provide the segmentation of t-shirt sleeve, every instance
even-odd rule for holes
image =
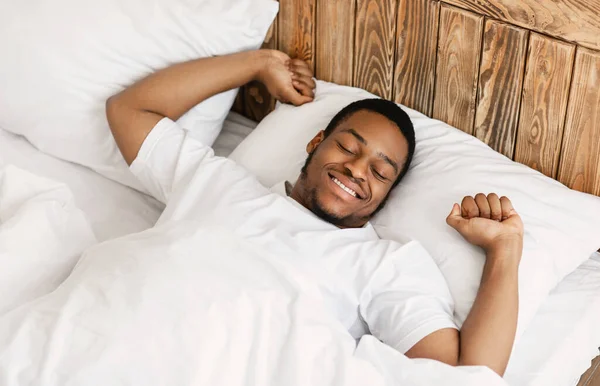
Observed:
[[[189,132],[170,119],[165,117],[156,124],[143,143],[136,158],[130,166],[130,170],[151,195],[165,204],[174,190],[180,185],[189,179],[190,175],[204,163],[208,162],[215,157],[213,150],[190,136]]]
[[[415,240],[395,250],[381,262],[361,296],[360,303],[360,311],[372,334],[381,341],[403,353],[405,353],[417,343],[431,333],[444,328],[457,328],[453,318],[454,303],[445,280],[439,269],[427,251]]]

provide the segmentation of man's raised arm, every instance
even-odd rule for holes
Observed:
[[[165,116],[175,121],[194,106],[214,95],[243,85],[253,80],[259,80],[265,84],[273,96],[281,100],[298,105],[311,101],[313,97],[314,82],[310,71],[305,63],[299,60],[292,60],[283,53],[271,50],[257,50],[216,57],[204,58],[174,65],[150,75],[108,99],[106,103],[106,112],[109,125],[118,146],[126,162],[131,165],[145,139],[154,126]]]
[[[431,358],[453,365],[479,365],[486,366],[502,376],[508,363],[516,333],[518,309],[518,269],[523,249],[523,223],[509,199],[492,194],[488,195],[479,194],[474,197],[465,197],[461,205],[455,204],[446,222],[455,229],[470,243],[482,247],[486,252],[486,260],[479,290],[471,310],[461,329],[460,333],[453,329],[443,329],[435,332],[424,338],[409,350],[406,355],[412,358]]]

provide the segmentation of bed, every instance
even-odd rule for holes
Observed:
[[[600,3],[596,0],[539,1],[493,0],[352,0],[346,1],[280,0],[280,12],[262,46],[278,49],[308,61],[319,79],[361,88],[419,111],[477,137],[495,150],[518,162],[525,164],[574,189],[600,196],[600,23],[596,13]],[[506,376],[509,383],[517,385],[575,385],[594,357],[598,355],[600,308],[597,291],[591,290],[588,298],[582,288],[598,287],[598,255],[595,255],[554,291],[517,347]],[[274,108],[274,101],[260,84],[249,83],[238,96],[233,109],[258,122]],[[558,318],[557,314],[570,316],[559,334],[550,334],[545,326]],[[593,380],[598,360],[580,381],[587,386],[599,383]]]
[[[100,242],[147,229],[153,226],[165,206],[149,196],[103,177],[87,168],[51,157],[37,150],[24,138],[0,129],[0,153],[3,159],[16,166],[41,176],[65,183],[73,193],[77,205],[87,216],[98,241]],[[227,118],[220,135],[213,146],[217,155],[226,156],[248,135],[256,123],[232,111]]]
[[[441,120],[479,138],[496,150],[517,161],[528,165],[574,189],[600,195],[600,91],[600,26],[595,15],[599,0],[538,1],[494,0],[485,2],[477,0],[280,0],[280,11],[263,45],[309,61],[319,79],[360,87]],[[510,385],[575,385],[598,352],[600,338],[600,254],[594,254],[551,293],[514,351],[505,377]],[[99,242],[147,229],[153,225],[163,209],[162,205],[150,197],[105,178],[85,168],[42,154],[22,138],[0,130],[0,156],[16,166],[67,184],[73,193],[76,203],[88,217]],[[216,154],[227,156],[274,106],[274,101],[260,84],[247,84],[238,96],[234,108],[214,146]],[[591,386],[591,371],[581,381],[581,385]]]
[[[549,296],[514,351],[505,378],[510,385],[527,386],[563,385],[568,386],[575,385],[593,357],[597,355],[597,347],[600,340],[600,330],[596,329],[600,322],[600,254],[597,253],[566,278]],[[152,226],[162,211],[162,205],[152,198],[125,186],[109,180],[86,168],[53,158],[38,151],[22,137],[0,130],[0,154],[14,165],[35,173],[68,184],[78,205],[86,214],[99,241],[103,241],[146,229]],[[214,145],[215,152],[226,157],[252,130],[257,123],[232,111],[228,116],[221,133]]]

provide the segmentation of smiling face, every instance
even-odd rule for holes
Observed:
[[[343,228],[364,226],[374,213],[385,200],[404,166],[409,152],[408,142],[396,124],[383,115],[369,110],[358,110],[340,122],[328,136],[322,131],[315,136],[307,146],[308,158],[302,174],[294,187],[291,196],[306,207],[325,220]]]

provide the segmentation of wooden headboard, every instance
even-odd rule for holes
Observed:
[[[263,45],[309,61],[319,79],[362,88],[446,122],[481,139],[493,148],[518,162],[528,165],[572,188],[600,196],[600,16],[600,0],[280,0],[280,11]],[[274,102],[260,84],[248,84],[237,98],[235,109],[252,119],[260,120],[273,108]]]

